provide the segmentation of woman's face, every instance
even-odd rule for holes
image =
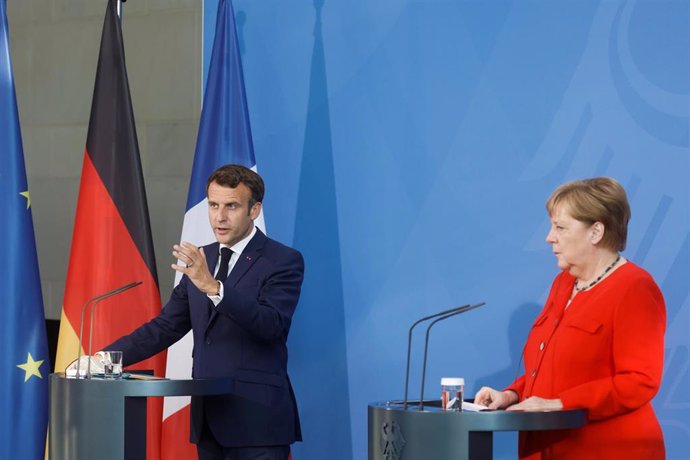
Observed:
[[[551,223],[551,227],[545,241],[550,244],[556,257],[559,268],[570,271],[575,276],[581,273],[588,261],[594,248],[592,241],[592,225],[588,225],[572,217],[569,212],[569,208],[567,204],[561,204],[554,208],[550,217]]]

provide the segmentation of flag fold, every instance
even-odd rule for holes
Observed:
[[[135,281],[144,282],[141,286],[105,300],[100,304],[92,317],[87,316],[87,320],[93,321],[93,344],[94,352],[159,314],[161,306],[147,202],[125,61],[121,24],[116,12],[116,0],[108,0],[102,34],[72,240],[59,335],[56,370],[64,369],[77,355],[80,348],[88,352],[88,327],[84,327],[84,334],[79,344],[81,306],[90,298]],[[160,459],[160,435],[162,403],[159,399],[148,399],[147,459]],[[165,351],[132,367],[136,369],[150,369],[162,376],[165,368]]]
[[[0,157],[2,164],[0,171],[0,212],[3,222],[0,226],[0,240],[4,244],[3,256],[4,272],[0,279],[0,290],[3,296],[0,312],[0,399],[2,406],[0,413],[0,458],[11,458],[37,460],[44,457],[48,418],[48,381],[50,370],[43,304],[32,217],[31,201],[27,181],[10,53],[5,0],[0,0]]]
[[[232,4],[227,0],[219,0],[215,36],[205,91],[181,239],[197,245],[203,245],[216,241],[208,221],[208,209],[206,199],[206,182],[211,173],[220,166],[230,163],[239,164],[256,170],[256,165],[244,84],[242,65]],[[189,441],[189,398],[165,398],[162,443],[162,456],[163,460],[197,459],[196,448]],[[192,365],[192,340],[191,333],[169,348],[166,376],[170,378],[190,378]],[[263,214],[254,223],[265,232]],[[176,283],[181,279],[178,272]]]

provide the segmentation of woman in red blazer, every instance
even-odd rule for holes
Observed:
[[[655,282],[646,271],[620,256],[619,252],[625,248],[630,210],[624,189],[612,178],[596,178],[568,183],[558,188],[546,202],[552,225],[546,240],[552,247],[562,272],[555,278],[544,308],[532,326],[524,350],[525,373],[502,392],[484,386],[475,397],[475,402],[497,409],[518,410],[549,410],[584,408],[588,409],[588,424],[581,429],[520,433],[519,454],[521,459],[606,459],[645,460],[664,459],[665,452],[662,432],[650,402],[658,390],[662,374],[666,317],[663,297]]]

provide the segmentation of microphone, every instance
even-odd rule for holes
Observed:
[[[89,359],[86,378],[90,378],[91,352],[93,332],[92,334],[93,326],[93,314],[95,307],[100,301],[135,287],[143,283],[144,282],[138,281],[139,282],[134,282],[100,295],[95,296],[87,300],[84,304],[81,311],[80,325],[80,329],[78,347],[76,378],[79,378],[81,350],[85,312],[88,306],[93,303],[91,314],[90,327],[90,335],[88,355]]]
[[[459,308],[432,321],[427,328],[426,333],[424,350],[423,371],[422,375],[421,392],[419,404],[419,409],[423,411],[424,392],[426,372],[427,362],[427,357],[429,337],[431,328],[437,323],[453,316],[484,306],[486,302],[482,302],[474,305],[467,305]]]
[[[404,395],[403,405],[404,409],[407,409],[408,401],[408,391],[410,368],[412,333],[413,329],[420,323],[427,320],[438,317],[450,314],[462,309],[469,307],[469,303],[467,305],[456,307],[424,317],[418,320],[412,324],[408,331],[408,345],[407,350],[406,371],[406,375]]]

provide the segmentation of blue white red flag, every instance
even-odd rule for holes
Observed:
[[[256,166],[244,85],[243,73],[233,9],[230,0],[219,0],[215,36],[205,91],[181,239],[199,246],[214,242],[215,238],[208,220],[208,208],[206,198],[206,182],[211,173],[220,166],[231,163],[245,166],[256,170]],[[196,448],[189,443],[189,408],[190,398],[165,398],[163,417],[162,458],[168,460],[183,458],[196,458]],[[192,332],[169,348],[166,375],[170,378],[190,378],[192,366]],[[257,226],[265,231],[262,214],[256,221]],[[175,282],[179,283],[179,272]]]

